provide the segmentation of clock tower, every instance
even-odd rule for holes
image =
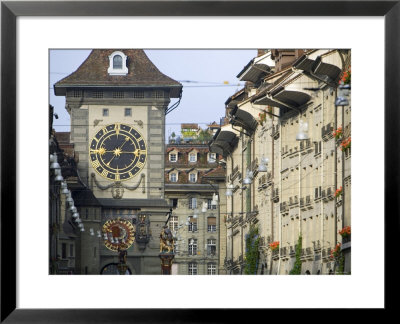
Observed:
[[[164,151],[165,117],[171,98],[180,98],[182,93],[182,85],[159,71],[141,49],[97,49],[92,51],[88,57],[76,71],[54,85],[55,95],[66,96],[66,108],[71,117],[71,141],[79,158],[77,166],[80,185],[73,193],[82,221],[91,233],[98,233],[98,237],[82,231],[77,259],[77,264],[81,273],[94,274],[110,272],[113,265],[118,264],[118,251],[126,251],[124,258],[129,274],[160,274],[159,247],[159,236],[170,208],[169,203],[164,198]]]

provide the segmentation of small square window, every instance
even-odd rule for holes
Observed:
[[[95,98],[103,98],[103,91],[93,91],[92,93],[92,97]]]
[[[73,90],[73,97],[75,98],[79,98],[83,96],[83,91],[81,90]]]
[[[144,98],[144,91],[134,91],[133,93],[133,97],[136,98]]]
[[[130,108],[125,108],[125,116],[132,116],[132,109]]]
[[[124,98],[124,92],[120,91],[115,91],[117,92],[113,92],[113,98]]]
[[[157,90],[153,92],[152,95],[153,98],[164,98],[164,93],[163,91],[159,91]]]
[[[104,108],[103,111],[103,116],[109,116],[109,109],[108,108]]]

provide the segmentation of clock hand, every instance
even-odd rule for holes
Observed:
[[[121,150],[122,150],[122,147],[131,139],[127,136],[125,139],[124,143],[118,148]]]
[[[134,150],[136,151],[130,152],[126,151],[122,151],[118,152],[121,154],[124,153],[133,154],[137,157],[141,154],[141,150],[139,149]]]
[[[112,161],[117,155],[114,155],[108,163],[105,164],[108,166],[109,166]]]

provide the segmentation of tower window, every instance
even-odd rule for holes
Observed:
[[[114,51],[109,57],[109,67],[107,72],[111,75],[126,75],[128,74],[128,70],[127,61],[128,58],[123,52],[119,51]]]
[[[130,108],[125,108],[125,116],[132,116],[132,109]]]
[[[93,91],[92,93],[92,97],[95,98],[103,98],[103,91]]]
[[[108,108],[104,108],[103,111],[102,115],[105,116],[109,116],[109,109]]]
[[[122,69],[122,57],[119,55],[115,55],[113,58],[113,68],[116,69]]]
[[[134,91],[133,93],[133,97],[136,98],[144,98],[144,91]]]
[[[83,91],[81,90],[73,90],[73,97],[75,98],[79,98],[83,96]]]
[[[124,92],[120,91],[114,91],[113,94],[113,98],[124,98]]]

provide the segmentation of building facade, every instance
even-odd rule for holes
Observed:
[[[245,87],[226,100],[226,115],[230,123],[215,134],[210,146],[211,152],[219,153],[226,161],[227,214],[226,229],[227,233],[226,252],[223,263],[228,274],[327,274],[351,272],[351,98],[350,76],[351,50],[259,50],[258,55],[237,74],[239,79],[247,82]]]
[[[116,274],[116,264],[120,261],[122,249],[127,252],[124,258],[127,265],[127,273],[136,274],[160,274],[159,243],[159,236],[171,207],[164,197],[164,149],[165,117],[171,98],[180,98],[182,87],[180,83],[161,73],[142,50],[123,49],[119,50],[98,50],[92,51],[88,57],[76,71],[54,85],[56,95],[66,97],[66,108],[71,118],[70,142],[74,147],[75,154],[78,158],[77,169],[78,178],[67,179],[68,185],[72,192],[73,202],[85,231],[81,231],[77,240],[76,255],[76,272],[83,274]]]
[[[221,222],[220,213],[225,210],[225,198],[220,192],[220,185],[225,179],[225,171],[218,163],[219,158],[218,154],[210,152],[207,144],[196,141],[197,136],[193,136],[190,144],[185,141],[178,143],[174,141],[166,146],[165,161],[165,194],[172,204],[173,208],[168,224],[175,237],[175,256],[172,268],[172,274],[187,275],[215,275],[220,274],[220,251],[226,239],[220,237]]]

